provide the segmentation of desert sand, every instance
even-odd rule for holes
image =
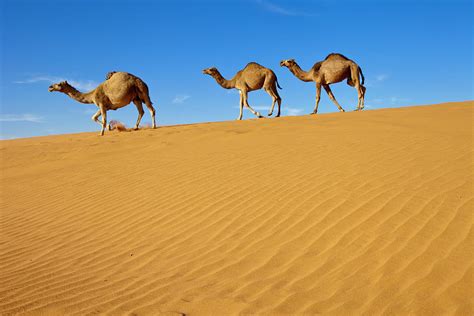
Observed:
[[[473,220],[474,200],[473,125],[474,101],[434,105],[271,119],[258,119],[166,127],[129,132],[111,131],[101,138],[96,132],[1,141],[0,315],[21,313],[51,315],[73,314],[192,315],[225,315],[246,314],[419,315],[474,315],[473,286],[474,240]]]

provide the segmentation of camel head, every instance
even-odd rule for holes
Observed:
[[[283,60],[280,62],[280,66],[283,67],[291,68],[292,67],[295,65],[296,65],[296,63],[294,59],[289,59],[287,60]]]
[[[69,88],[71,87],[67,81],[61,81],[63,82],[56,83],[49,86],[48,91],[51,92],[55,91],[64,92]]]
[[[213,67],[209,68],[203,70],[203,74],[206,74],[214,77],[214,76],[219,73],[218,72],[217,68]]]

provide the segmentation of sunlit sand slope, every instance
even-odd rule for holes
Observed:
[[[0,274],[0,314],[28,313],[49,315],[76,314],[224,315],[260,313],[266,315],[305,314],[474,315],[473,272],[474,254],[473,125],[474,101],[427,106],[310,116],[226,122],[169,127],[133,132],[109,132],[103,138],[94,133],[41,137],[0,142],[1,165]]]

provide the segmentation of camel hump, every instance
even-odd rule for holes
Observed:
[[[324,59],[327,60],[333,58],[341,58],[346,60],[350,60],[350,59],[343,55],[339,53],[331,53]]]
[[[109,71],[105,77],[106,81],[113,79],[114,82],[124,82],[130,80],[134,81],[137,79],[141,79],[136,76],[130,73],[122,71]]]
[[[117,74],[117,71],[111,71],[107,73],[106,76],[106,80],[110,79],[116,72]]]
[[[121,75],[123,77],[129,77],[138,78],[132,74],[126,72],[116,71],[111,71],[106,74],[106,80],[110,79],[112,76],[117,75]]]
[[[266,68],[261,65],[255,62],[249,62],[246,66],[245,68]]]

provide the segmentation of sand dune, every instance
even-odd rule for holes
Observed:
[[[28,313],[49,315],[76,314],[230,315],[237,314],[285,315],[290,314],[438,315],[445,314],[474,315],[473,286],[474,254],[473,125],[474,101],[427,106],[271,119],[237,121],[169,127],[125,133],[111,132],[102,137],[94,133],[41,137],[0,142],[1,164],[1,207],[0,314]]]

